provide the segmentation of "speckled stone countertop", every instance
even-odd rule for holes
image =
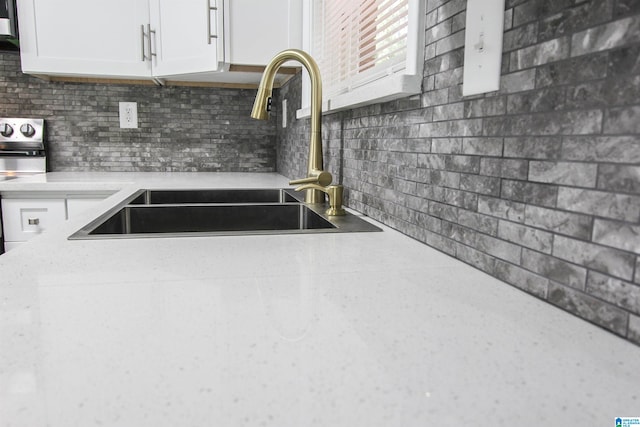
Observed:
[[[68,241],[68,236],[139,188],[284,187],[288,180],[276,174],[55,174],[1,183],[0,191],[118,191],[94,208],[0,257],[0,427],[134,426],[139,427],[215,426],[387,426],[609,426],[616,416],[640,416],[640,348],[388,228],[379,233],[170,238]]]

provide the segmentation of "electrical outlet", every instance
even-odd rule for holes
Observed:
[[[119,102],[119,110],[120,128],[138,128],[137,103],[135,102]]]

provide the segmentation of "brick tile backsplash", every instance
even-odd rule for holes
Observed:
[[[323,126],[337,131],[323,137],[325,144],[338,142],[343,151],[325,150],[330,171],[346,188],[348,205],[512,285],[622,337],[640,345],[640,109],[640,7],[632,0],[505,0],[502,76],[499,91],[471,97],[462,96],[465,2],[461,0],[428,0],[423,89],[421,96],[324,115]],[[304,173],[306,143],[309,121],[289,118],[289,128],[278,128],[277,170],[294,178]],[[280,90],[279,97],[296,106],[300,103],[300,75]],[[398,156],[414,152],[416,157]]]
[[[249,118],[256,90],[185,87],[162,87],[130,85],[48,82],[20,73],[20,56],[12,53],[0,53],[0,117],[40,117],[46,120],[49,169],[55,171],[241,171],[262,172],[275,171],[276,165],[275,119],[264,122]],[[119,129],[118,101],[133,101],[138,103],[139,129]]]

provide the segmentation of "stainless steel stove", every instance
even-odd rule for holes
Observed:
[[[23,118],[0,118],[0,182],[15,179],[27,175],[32,175],[46,172],[47,165],[45,147],[45,128],[43,119]],[[0,214],[0,254],[3,253],[2,219]]]
[[[46,158],[44,142],[44,134],[45,128],[43,119],[23,118],[0,118],[0,175],[8,176],[19,174],[27,174],[42,173],[46,172]]]

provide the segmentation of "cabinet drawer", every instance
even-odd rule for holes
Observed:
[[[6,242],[19,241],[25,241],[51,227],[61,223],[66,220],[66,205],[64,199],[2,199],[3,227]]]

